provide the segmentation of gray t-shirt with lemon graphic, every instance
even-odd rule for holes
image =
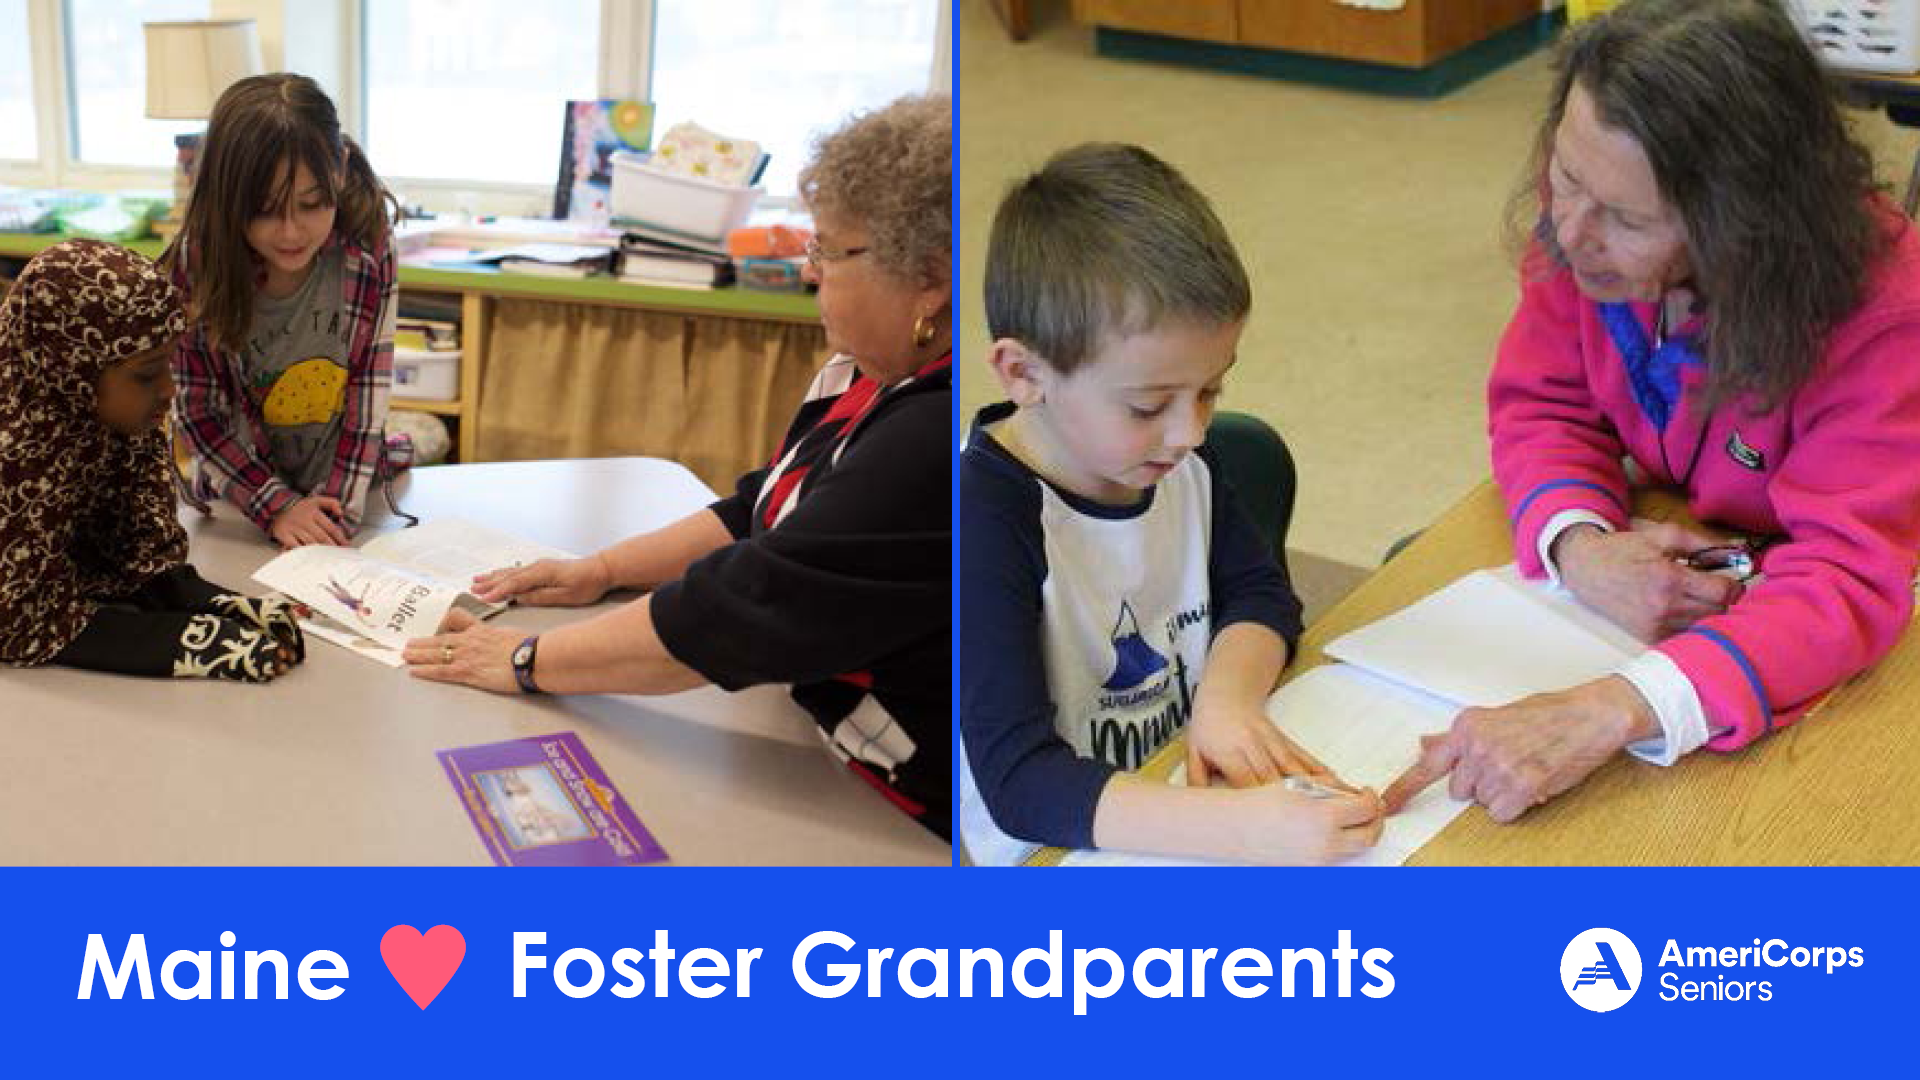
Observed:
[[[279,300],[256,294],[254,317],[243,354],[245,383],[260,406],[272,452],[271,465],[279,478],[301,492],[317,491],[329,475],[342,431],[352,329],[347,313],[342,284],[342,250],[331,245],[319,253],[311,273],[297,292]]]

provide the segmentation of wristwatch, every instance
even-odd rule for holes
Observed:
[[[521,690],[526,693],[542,693],[541,688],[535,683],[533,672],[539,638],[537,634],[526,638],[514,649],[511,658],[512,669],[516,680]]]

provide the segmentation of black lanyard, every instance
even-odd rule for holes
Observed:
[[[1659,447],[1663,466],[1668,477],[1683,490],[1690,490],[1691,479],[1700,461],[1712,427],[1713,415],[1710,411],[1701,418],[1701,429],[1683,475],[1675,472],[1669,455],[1664,430],[1657,432],[1656,441]],[[1656,317],[1650,355],[1657,355],[1666,342],[1667,303],[1664,295],[1656,304]],[[1684,387],[1674,401],[1675,413],[1685,415],[1693,410],[1679,407],[1685,396]]]

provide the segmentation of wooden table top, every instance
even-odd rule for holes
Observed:
[[[1878,865],[1920,862],[1920,726],[1913,715],[1920,700],[1920,636],[1910,631],[1876,667],[1838,688],[1813,715],[1734,754],[1698,751],[1671,768],[1654,767],[1622,755],[1593,773],[1583,784],[1508,825],[1496,825],[1480,807],[1471,807],[1412,857],[1407,865]],[[1504,565],[1514,558],[1508,522],[1498,491],[1489,480],[1473,490],[1408,547],[1308,629],[1287,680],[1325,662],[1324,645],[1346,632],[1378,620],[1476,569]],[[1691,521],[1683,502],[1669,493],[1637,496],[1635,514],[1657,520]],[[1175,740],[1141,769],[1147,775],[1164,778],[1184,758],[1184,740]],[[1045,849],[1032,862],[1056,861],[1059,849]]]

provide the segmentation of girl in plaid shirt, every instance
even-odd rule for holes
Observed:
[[[342,134],[334,105],[310,78],[280,72],[239,80],[219,98],[202,147],[195,187],[180,236],[160,261],[186,296],[191,324],[175,355],[176,419],[194,460],[186,498],[201,510],[220,497],[236,506],[283,547],[349,543],[382,458],[390,382],[396,271],[390,222],[397,205],[356,145]]]

